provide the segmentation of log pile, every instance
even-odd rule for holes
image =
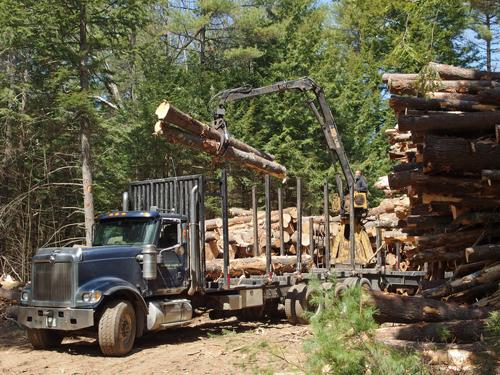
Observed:
[[[0,275],[0,327],[7,320],[15,320],[17,317],[17,304],[19,300],[20,295],[20,291],[22,284],[7,274]]]
[[[228,221],[229,237],[229,255],[230,259],[254,257],[254,232],[253,211],[240,208],[230,208]],[[283,240],[284,255],[297,255],[297,209],[293,207],[283,208],[283,239],[280,235],[279,211],[271,211],[271,245],[273,254],[280,254],[281,242]],[[325,235],[324,218],[320,216],[303,216],[302,221],[302,253],[309,253],[312,241],[317,255],[317,249],[323,248]],[[213,259],[222,258],[223,250],[223,241],[222,218],[216,218],[205,221],[205,259],[209,261]],[[265,211],[257,211],[258,245],[257,256],[265,254],[266,240]],[[330,217],[330,234],[337,234],[338,218]]]
[[[403,224],[403,232],[415,238],[416,248],[410,252],[410,259],[414,265],[428,266],[430,280],[444,279],[445,270],[454,272],[453,279],[424,291],[424,296],[459,302],[477,303],[481,306],[498,306],[498,295],[493,293],[497,290],[500,277],[499,259],[500,249],[500,94],[500,73],[485,72],[432,63],[420,74],[384,74],[383,79],[387,84],[391,95],[389,102],[397,117],[397,126],[386,131],[391,146],[390,158],[399,162],[388,176],[390,191],[398,190],[409,195],[410,211]]]
[[[156,113],[158,120],[155,126],[155,134],[160,135],[173,144],[180,144],[199,151],[202,151],[214,158],[219,158],[237,163],[241,166],[254,170],[260,173],[268,174],[283,179],[286,177],[286,168],[282,165],[276,162],[273,156],[267,153],[260,151],[237,139],[230,137],[227,145],[221,145],[221,132],[213,125],[208,125],[195,119],[176,108],[168,102],[163,102],[157,108]]]

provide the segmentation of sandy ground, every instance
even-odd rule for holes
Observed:
[[[34,350],[25,338],[24,331],[14,325],[0,329],[0,373],[7,374],[136,374],[257,374],[265,373],[282,374],[302,373],[301,367],[305,360],[302,342],[310,333],[308,327],[290,325],[284,321],[241,323],[234,318],[212,321],[203,316],[198,318],[188,327],[168,330],[148,335],[137,340],[134,350],[130,355],[120,358],[108,358],[102,357],[95,339],[79,337],[66,338],[60,348],[50,351]]]

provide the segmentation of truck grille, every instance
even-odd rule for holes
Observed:
[[[62,302],[71,300],[72,290],[72,263],[35,263],[33,282],[33,299],[37,301],[41,301]]]

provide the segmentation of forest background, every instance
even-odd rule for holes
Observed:
[[[500,2],[496,0],[470,1],[448,0],[343,0],[333,1],[289,0],[0,0],[0,270],[23,280],[29,279],[29,260],[36,249],[43,246],[68,246],[89,241],[94,214],[120,207],[121,193],[130,181],[200,173],[217,178],[219,164],[198,153],[165,142],[152,135],[157,105],[165,99],[200,120],[211,121],[210,100],[220,90],[246,85],[260,86],[282,80],[310,76],[324,88],[353,168],[362,169],[371,185],[391,167],[384,130],[395,124],[380,77],[385,72],[418,72],[430,61],[491,70],[499,67]],[[228,106],[227,118],[231,134],[273,155],[288,168],[290,175],[304,177],[306,213],[319,213],[321,188],[326,178],[332,185],[337,171],[327,151],[319,126],[306,107],[303,94],[285,94],[260,98]],[[262,177],[230,164],[230,205],[249,208],[252,184],[257,184],[262,195]],[[285,203],[292,205],[295,198],[293,178],[285,187]],[[219,201],[212,197],[207,203],[209,215],[217,215]],[[369,197],[373,205],[381,197],[372,189]]]

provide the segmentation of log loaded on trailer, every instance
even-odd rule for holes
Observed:
[[[209,310],[212,318],[236,315],[242,320],[256,320],[274,312],[283,303],[288,320],[294,324],[307,322],[307,311],[312,309],[309,299],[312,293],[310,280],[319,280],[314,284],[329,287],[335,279],[337,294],[354,285],[377,289],[392,287],[417,287],[425,272],[388,271],[382,265],[379,251],[374,252],[366,240],[361,218],[366,207],[366,194],[354,192],[354,179],[331,112],[321,88],[308,77],[256,89],[233,89],[220,94],[214,124],[207,125],[194,119],[165,102],[157,109],[156,133],[173,143],[185,145],[265,174],[266,226],[266,256],[229,261],[227,176],[223,167],[218,192],[221,199],[223,228],[223,260],[220,267],[205,261],[205,194],[212,194],[203,175],[177,177],[131,183],[123,198],[123,210],[106,213],[97,217],[92,247],[54,248],[40,248],[33,258],[31,282],[21,293],[18,321],[27,328],[28,338],[35,348],[48,348],[58,346],[65,335],[97,335],[102,354],[109,356],[126,355],[133,347],[135,339],[148,332],[186,325],[192,320],[194,308]],[[350,197],[348,207],[342,210],[343,223],[337,240],[330,245],[328,184],[324,190],[324,217],[326,234],[323,248],[301,252],[302,220],[301,181],[297,181],[297,204],[298,226],[296,256],[271,256],[270,175],[281,178],[285,177],[287,171],[273,157],[229,136],[224,118],[224,103],[263,94],[288,90],[314,92],[320,111],[311,100],[309,106],[322,126],[327,145],[334,157],[339,159]],[[346,252],[348,262],[335,262],[341,252]],[[337,177],[337,186],[342,197],[341,179]]]

